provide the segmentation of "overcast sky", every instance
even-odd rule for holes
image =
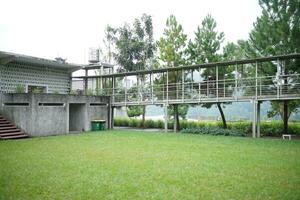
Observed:
[[[174,14],[183,26],[185,32],[191,39],[196,28],[207,14],[211,14],[217,21],[218,30],[224,32],[226,40],[235,42],[239,39],[247,39],[250,31],[256,19],[260,14],[261,10],[258,4],[258,0],[147,0],[108,0],[104,1],[96,0],[20,0],[0,0],[1,9],[0,14],[0,51],[5,51],[52,59],[58,56],[66,58],[68,62],[86,64],[88,48],[100,46],[104,33],[104,29],[107,24],[114,26],[119,26],[126,22],[132,22],[134,18],[140,17],[144,12],[153,16],[154,32],[154,37],[157,39],[162,35],[166,20],[169,15]]]

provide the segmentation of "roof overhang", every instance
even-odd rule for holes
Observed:
[[[83,65],[77,64],[65,63],[61,63],[57,61],[53,60],[35,57],[19,54],[18,54],[7,52],[0,51],[0,65],[6,65],[10,63],[21,63],[26,64],[43,67],[48,67],[61,69],[65,69],[69,71],[69,72],[73,72],[78,70],[82,68]]]

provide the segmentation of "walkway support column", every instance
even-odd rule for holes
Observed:
[[[84,84],[84,94],[87,95],[88,85],[88,77],[87,79],[88,73],[88,69],[85,69],[85,73]]]
[[[168,130],[168,105],[166,104],[164,104],[164,131],[167,132]]]
[[[257,138],[260,138],[260,109],[261,103],[262,102],[258,101],[257,106]]]
[[[107,128],[109,129],[113,129],[114,127],[114,107],[112,105],[112,101],[111,99],[108,105],[108,125],[107,123],[108,127]]]
[[[257,137],[258,139],[260,136],[260,106],[261,102],[256,100],[253,100],[253,113],[252,130],[252,137],[255,138]]]
[[[252,101],[253,105],[253,109],[252,124],[252,137],[255,138],[256,138],[257,118],[257,101],[255,100]]]
[[[177,117],[178,113],[178,105],[174,104],[173,107],[174,105],[174,131],[176,134],[177,130],[177,125],[178,127],[177,120],[178,115]]]

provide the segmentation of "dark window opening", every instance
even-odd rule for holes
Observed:
[[[29,106],[29,103],[21,103],[23,102],[19,103],[20,102],[16,103],[4,103],[4,106]]]
[[[107,106],[107,104],[105,103],[90,103],[90,106]]]
[[[64,106],[64,103],[40,103],[37,105],[42,106]]]

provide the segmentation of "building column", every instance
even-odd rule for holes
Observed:
[[[112,105],[110,110],[111,112],[110,117],[111,117],[110,121],[111,125],[110,123],[110,129],[114,129],[114,108]]]
[[[256,100],[253,100],[253,110],[252,127],[252,137],[255,138],[257,137],[258,139],[260,136],[260,106],[261,102]]]
[[[255,138],[256,138],[256,134],[257,122],[257,101],[255,100],[252,101],[253,105],[253,111],[252,116],[253,114],[252,119],[252,137]]]
[[[261,103],[262,102],[258,101],[257,106],[257,138],[260,138],[260,109]]]
[[[85,73],[84,84],[84,94],[87,95],[88,85],[88,77],[87,79],[88,73],[88,69],[85,69]]]
[[[164,131],[167,132],[168,130],[168,105],[166,104],[164,104]]]
[[[107,129],[113,129],[114,125],[114,107],[112,105],[112,97],[110,97],[110,99],[107,105]]]
[[[178,111],[177,113],[178,107],[179,106],[174,104],[173,107],[174,105],[174,133],[178,132],[177,131],[177,125],[178,127],[177,121],[177,117]]]

